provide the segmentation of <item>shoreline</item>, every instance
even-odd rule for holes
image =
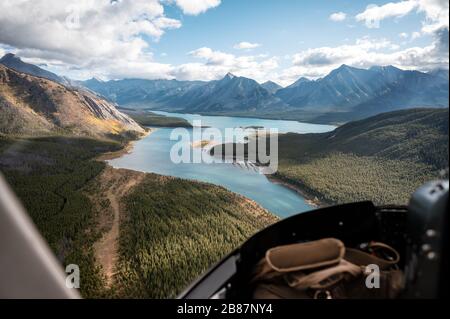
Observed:
[[[181,110],[170,111],[157,109],[143,109],[150,112],[156,111],[159,112],[163,112],[171,114],[176,113],[180,114],[193,115],[205,116],[226,117],[232,117],[252,119],[283,121],[291,121],[306,124],[311,124],[322,125],[333,126],[337,128],[347,123],[337,122],[319,122],[321,121],[316,122],[313,120],[306,120],[293,119],[289,116],[282,116],[280,117],[276,116],[274,117],[261,115],[241,114],[236,114],[230,113],[232,114],[215,113],[201,112],[195,113],[185,112]]]
[[[157,130],[156,128],[152,128],[147,131],[138,139],[127,142],[120,150],[112,152],[105,153],[98,156],[96,159],[98,161],[108,162],[110,160],[116,159],[130,153],[133,149],[135,145],[135,143],[147,137],[153,133]]]
[[[304,201],[314,209],[329,206],[330,204],[326,202],[321,200],[316,196],[312,194],[303,188],[297,185],[290,183],[279,177],[272,175],[265,175],[270,182],[276,184],[280,185],[294,191],[304,199]],[[147,132],[138,139],[127,142],[122,149],[113,152],[105,153],[97,157],[96,160],[105,162],[108,167],[115,168],[110,165],[108,161],[119,158],[129,153],[133,150],[135,143],[147,137],[157,130],[159,128],[149,128]],[[212,143],[208,143],[208,145],[193,145],[196,144],[201,144],[205,141],[197,141],[197,143],[191,144],[191,147],[196,148],[200,146],[202,149],[206,147],[211,146]],[[251,202],[253,202],[259,206],[260,204],[251,199],[248,198],[241,194],[235,192],[231,190],[227,189],[227,190],[244,198]],[[146,172],[137,170],[128,170],[130,171],[140,173],[147,174]],[[272,212],[268,212],[278,218],[281,217],[280,216]],[[195,179],[191,180],[202,183],[202,181]],[[223,187],[222,185],[212,184],[219,187]],[[173,177],[168,175],[162,175],[160,176]]]
[[[303,188],[297,185],[295,185],[286,181],[279,177],[275,177],[274,175],[266,175],[267,179],[271,182],[275,184],[281,185],[289,189],[294,191],[304,198],[305,202],[314,208],[321,208],[329,206],[330,204],[325,202],[321,200],[316,196],[307,191]]]

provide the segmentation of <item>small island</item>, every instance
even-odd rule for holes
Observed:
[[[265,127],[264,126],[250,125],[252,126],[239,127],[247,130],[265,130]]]
[[[196,141],[191,143],[192,148],[202,148],[200,149],[207,148],[209,146],[213,146],[217,144],[213,141],[207,140],[199,140],[201,141]]]

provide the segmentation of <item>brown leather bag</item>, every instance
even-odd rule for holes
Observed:
[[[316,241],[276,247],[267,251],[266,256],[258,264],[255,270],[253,281],[255,285],[254,299],[338,299],[357,298],[361,299],[374,298],[396,298],[402,287],[402,273],[397,266],[400,258],[398,252],[390,246],[380,243],[369,243],[366,250],[373,251],[373,254],[357,249],[346,248],[341,241],[333,238],[329,238]],[[376,265],[379,270],[379,287],[370,288],[365,282],[373,278],[372,272],[367,272],[369,265]],[[375,253],[378,249],[389,253],[387,258],[378,257]]]

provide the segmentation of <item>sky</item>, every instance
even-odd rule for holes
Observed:
[[[317,79],[343,64],[364,68],[374,65],[393,65],[403,69],[427,71],[438,68],[448,68],[449,62],[449,4],[447,0],[358,1],[350,0],[102,0],[1,0],[0,5],[0,56],[9,52],[15,53],[27,62],[34,63],[53,72],[78,80],[96,77],[104,80],[130,78],[191,80],[217,80],[229,72],[254,79],[261,83],[270,80],[286,87],[301,77]]]

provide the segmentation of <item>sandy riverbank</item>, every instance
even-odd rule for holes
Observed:
[[[325,207],[330,205],[330,204],[320,200],[317,196],[313,195],[301,187],[287,182],[280,178],[272,175],[266,175],[270,182],[281,185],[290,189],[296,192],[304,198],[306,203],[310,205],[315,208],[320,208]]]
[[[199,140],[201,141],[196,141],[191,143],[191,147],[194,148],[209,149],[220,144],[216,141],[204,140]]]
[[[128,142],[122,149],[118,150],[119,151],[105,153],[101,155],[96,158],[98,161],[107,161],[122,157],[124,155],[131,153],[134,147],[135,143],[147,137],[151,134],[157,130],[157,129],[153,128],[152,129],[148,129],[145,134],[142,135],[139,139]]]

